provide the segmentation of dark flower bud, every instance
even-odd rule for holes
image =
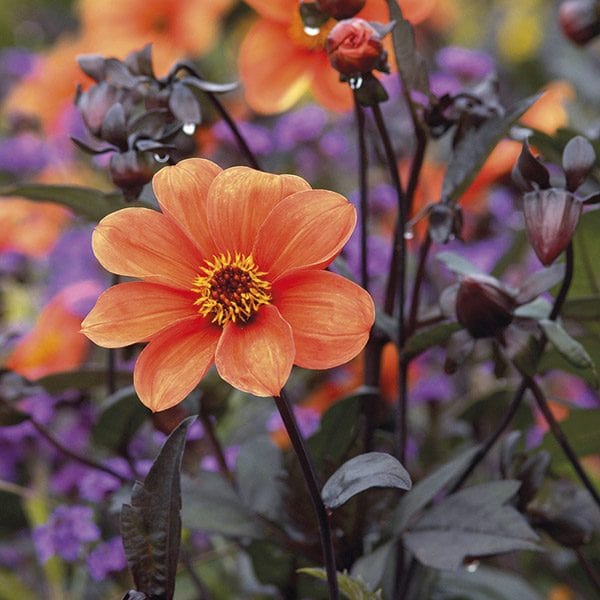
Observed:
[[[537,256],[544,266],[549,266],[570,243],[582,212],[583,203],[571,193],[560,189],[552,188],[550,189],[533,191],[524,195],[523,202],[523,210],[526,228],[529,240]]]
[[[539,159],[532,155],[527,139],[523,143],[521,152],[517,161],[512,170],[512,178],[515,184],[524,191],[530,191],[538,189],[545,189],[550,187],[550,177],[549,172]]]
[[[114,184],[121,189],[127,199],[133,199],[138,197],[144,185],[151,180],[157,168],[156,163],[148,153],[131,150],[123,153],[116,152],[111,155],[109,166],[109,173]]]
[[[564,149],[562,157],[562,164],[566,177],[566,186],[569,191],[574,192],[585,180],[588,176],[596,160],[594,148],[588,140],[582,136],[574,136],[567,144]]]
[[[527,505],[534,497],[541,488],[543,484],[550,464],[551,458],[549,453],[545,451],[541,451],[528,457],[520,466],[513,476],[516,479],[520,480],[522,484],[518,492],[518,502],[519,508],[524,510]]]
[[[348,19],[356,15],[366,5],[366,0],[316,0],[317,7],[324,13],[337,20]]]
[[[474,339],[494,336],[498,334],[513,321],[513,311],[517,305],[514,295],[504,288],[500,282],[493,278],[485,275],[469,275],[462,280],[457,291],[455,309],[457,318]]]
[[[89,131],[95,136],[99,136],[101,131],[102,125],[109,110],[119,99],[119,90],[105,81],[93,86],[85,92],[78,88],[75,102]]]
[[[355,18],[341,21],[331,30],[327,38],[325,47],[332,66],[342,75],[349,78],[370,72],[375,69],[382,70],[387,70],[387,54],[382,43],[382,36],[371,24],[362,19]]]
[[[574,511],[567,510],[556,516],[551,517],[547,516],[541,517],[537,514],[535,524],[540,528],[547,532],[555,541],[564,546],[572,548],[577,548],[585,544],[589,543],[593,535],[593,525],[585,516]]]
[[[558,16],[559,23],[565,36],[573,42],[579,45],[584,45],[597,36],[600,32],[600,3],[595,0],[567,0],[560,5]]]

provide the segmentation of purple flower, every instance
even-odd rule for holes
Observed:
[[[274,136],[277,141],[278,148],[285,151],[289,151],[295,148],[297,144],[311,141],[317,139],[321,134],[327,122],[327,113],[320,107],[313,105],[309,105],[293,112],[283,115],[279,120],[275,128]]]
[[[225,461],[227,463],[227,467],[231,470],[235,469],[236,464],[240,449],[240,446],[230,446],[224,449]],[[211,471],[215,472],[219,470],[219,466],[216,459],[213,455],[205,455],[201,461],[201,468],[207,471]]]
[[[71,506],[61,505],[54,511],[45,525],[36,528],[33,532],[33,539],[40,561],[45,562],[53,556],[57,555],[67,561],[73,562],[80,558],[85,544],[99,539],[101,533],[93,520],[94,514],[90,507],[78,505]]]
[[[298,423],[299,430],[305,438],[310,437],[318,429],[320,422],[320,414],[313,408],[298,406],[294,406],[293,411]],[[278,412],[274,412],[267,421],[266,426],[267,430],[271,432],[277,431],[285,427]]]
[[[269,130],[262,126],[248,122],[239,122],[237,125],[242,135],[246,141],[252,152],[258,155],[267,155],[273,151],[273,144]],[[212,127],[212,131],[218,141],[225,142],[232,145],[236,145],[235,137],[225,122],[220,121]]]
[[[451,74],[440,72],[434,72],[429,76],[430,88],[433,94],[438,97],[442,97],[446,94],[455,95],[462,91],[463,87],[459,80]]]
[[[89,555],[87,561],[87,565],[90,576],[97,581],[103,581],[109,573],[121,571],[126,568],[127,562],[121,538],[115,537],[106,542],[98,545]]]
[[[6,138],[0,141],[0,170],[16,176],[24,175],[28,175],[38,171],[45,167],[49,161],[50,156],[50,152],[46,143],[38,137],[29,132],[23,132],[9,138]]]
[[[440,68],[444,70],[450,74],[462,79],[471,80],[480,80],[491,74],[494,70],[495,66],[493,58],[486,53],[476,50],[455,46],[448,46],[440,50],[436,56],[436,61]]]

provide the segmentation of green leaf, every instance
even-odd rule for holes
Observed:
[[[511,127],[537,100],[540,96],[536,95],[520,101],[503,116],[497,116],[486,121],[481,127],[471,130],[460,140],[455,149],[447,168],[442,188],[442,197],[458,203],[461,196],[472,182],[486,160],[500,140],[506,136]]]
[[[579,369],[590,369],[595,373],[595,366],[590,356],[581,344],[569,335],[566,331],[558,322],[547,319],[539,320],[539,323],[549,340],[563,357],[574,366]]]
[[[307,440],[308,449],[316,464],[338,464],[353,442],[358,432],[359,417],[361,404],[363,397],[372,395],[372,390],[362,390],[339,401],[326,411],[321,421],[319,429]]]
[[[280,450],[266,435],[251,440],[241,446],[236,468],[236,479],[240,495],[245,505],[249,507],[255,512],[263,515],[274,521],[278,520],[281,514],[283,491],[283,458]]]
[[[387,570],[390,566],[390,559],[395,561],[395,551],[397,544],[394,539],[376,548],[372,553],[365,554],[357,559],[352,566],[351,571],[351,575],[356,579],[361,580],[366,582],[370,589],[375,589],[380,585]]]
[[[458,569],[466,558],[498,554],[518,550],[539,550],[538,537],[521,514],[514,508],[505,504],[517,491],[521,484],[517,481],[506,480],[487,483],[464,489],[446,498],[426,511],[403,535],[403,542],[422,564],[437,569]]]
[[[427,68],[424,59],[417,53],[416,48],[414,29],[410,23],[404,19],[402,12],[396,0],[387,0],[391,20],[395,21],[395,25],[392,31],[392,39],[398,72],[403,86],[408,90],[418,90],[429,96],[429,84]]]
[[[402,532],[416,513],[421,510],[445,487],[460,476],[478,450],[478,447],[473,447],[460,453],[448,462],[438,468],[429,475],[414,485],[410,491],[402,497],[392,519],[394,532],[398,534]]]
[[[592,455],[600,453],[600,409],[571,409],[569,416],[566,420],[562,421],[560,425],[570,444],[578,456],[583,456]],[[541,448],[548,451],[554,460],[566,460],[560,446],[552,434],[549,432],[544,436]]]
[[[463,568],[456,571],[440,571],[437,575],[433,588],[430,593],[430,600],[492,600],[544,600],[545,596],[539,593],[528,584],[526,580],[514,574],[495,568],[479,565],[475,571],[469,571]]]
[[[94,442],[108,448],[116,450],[128,441],[150,414],[139,400],[133,386],[128,386],[119,390],[104,400],[100,407],[100,414],[93,428],[92,434]]]
[[[352,458],[339,467],[327,481],[323,487],[321,495],[326,506],[330,508],[336,508],[342,505],[354,496],[368,489],[375,487],[408,490],[412,485],[410,475],[398,460],[389,454],[378,452],[370,452]]]
[[[140,202],[127,203],[122,194],[115,192],[107,193],[96,189],[79,186],[53,185],[30,183],[23,183],[13,185],[0,189],[0,196],[19,196],[33,201],[52,202],[62,205],[70,209],[76,214],[92,222],[97,222],[105,216],[117,210],[131,206],[143,206],[151,208],[148,204]]]
[[[451,271],[459,275],[463,275],[467,276],[472,275],[483,274],[481,270],[466,259],[459,255],[449,251],[444,251],[436,254],[435,258],[443,263]]]
[[[452,334],[461,329],[460,323],[443,323],[426,329],[420,330],[414,335],[409,338],[403,350],[403,355],[407,360],[414,358],[430,348],[438,346],[444,345]]]
[[[568,299],[563,306],[561,312],[561,316],[564,318],[570,318],[579,321],[596,320],[600,319],[600,295],[594,295],[578,298]]]
[[[233,537],[245,537],[259,539],[265,537],[265,533],[251,509],[245,505],[242,499],[231,484],[219,473],[203,471],[195,478],[183,477],[183,504],[182,519],[186,528],[218,533]]]
[[[337,573],[337,576],[339,588],[341,593],[351,600],[382,600],[381,591],[374,592],[370,591],[364,582],[353,578],[345,573]],[[327,581],[326,571],[321,568],[303,568],[298,570],[298,573],[303,573],[322,580]]]
[[[92,366],[76,371],[70,371],[53,374],[41,378],[35,381],[35,385],[40,385],[50,394],[57,394],[68,390],[75,389],[87,391],[97,387],[106,386],[107,380],[107,369],[103,366]],[[116,384],[120,387],[132,384],[132,374],[128,372],[116,373]]]
[[[121,513],[121,530],[126,556],[138,591],[152,597],[159,597],[168,600],[173,599],[181,533],[181,503],[180,474],[181,462],[188,430],[196,417],[188,417],[170,434],[148,474],[144,483],[136,482],[132,492],[131,504],[124,504]]]

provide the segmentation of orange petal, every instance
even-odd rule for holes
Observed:
[[[197,267],[203,262],[199,252],[172,221],[157,211],[141,208],[126,208],[107,215],[97,226],[92,237],[92,245],[94,253],[102,265],[111,272],[122,275],[141,278],[154,282],[189,290],[197,274]]]
[[[375,316],[373,300],[365,290],[347,279],[327,271],[302,271],[279,280],[273,287],[273,301],[286,321],[291,325],[296,349],[295,364],[308,369],[325,369],[340,365],[354,358],[363,348],[367,341]]]
[[[214,355],[221,329],[210,325],[209,321],[192,318],[181,322],[163,331],[153,338],[140,354],[134,369],[134,385],[141,402],[154,412],[165,410],[181,402],[196,386],[213,363]]]
[[[186,292],[155,284],[142,282],[128,282],[111,287],[100,296],[96,304],[81,325],[81,331],[96,344],[108,348],[121,347],[147,340],[162,329],[183,319],[195,316],[201,319],[193,305],[195,297],[191,292]]]
[[[281,201],[271,212],[259,232],[253,252],[256,263],[260,269],[268,272],[271,281],[294,269],[326,267],[341,250],[353,231],[356,221],[356,212],[353,206],[342,196],[334,192],[322,190],[310,190],[294,194]]]
[[[217,175],[210,188],[207,203],[208,221],[214,240],[221,251],[241,252],[249,255],[259,229],[275,205],[287,196],[297,191],[310,189],[309,185],[302,178],[291,175],[274,175],[254,170],[247,167],[232,167]]]
[[[231,323],[226,325],[216,350],[215,363],[220,376],[234,387],[242,391],[258,396],[270,396],[279,395],[290,374],[294,359],[295,351],[291,328],[287,322],[283,320],[277,309],[272,306],[263,306],[249,324],[242,326]]]
[[[297,0],[246,0],[246,3],[250,6],[263,17],[285,23],[290,23],[294,10],[298,10],[298,4]]]
[[[348,82],[340,82],[339,77],[339,73],[332,67],[326,54],[323,52],[316,56],[313,61],[313,76],[311,84],[311,90],[318,103],[331,110],[341,112],[345,112],[351,110],[353,106],[353,100],[350,88]]]
[[[306,62],[311,53],[296,46],[290,39],[287,26],[273,21],[260,20],[252,25],[241,44],[239,56],[239,70],[246,100],[252,109],[261,113],[270,114],[285,111],[295,104],[308,90],[310,82],[310,62]]]
[[[209,188],[216,175],[221,172],[221,168],[211,161],[197,158],[191,158],[180,162],[173,166],[164,167],[154,176],[152,183],[154,191],[164,214],[171,218],[198,248],[202,256],[209,258],[215,254],[215,245],[209,230],[206,218],[206,204]]]

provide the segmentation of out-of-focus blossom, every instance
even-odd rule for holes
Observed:
[[[489,54],[482,51],[456,46],[448,46],[441,49],[436,55],[436,61],[439,67],[445,72],[461,80],[465,83],[473,81],[479,81],[492,74],[495,68],[494,60]]]
[[[53,512],[45,525],[40,526],[33,531],[33,538],[40,561],[44,563],[54,556],[59,556],[67,561],[72,562],[82,558],[84,548],[89,543],[98,540],[100,536],[100,532],[94,521],[93,511],[90,507],[73,505],[75,506],[60,506]]]
[[[5,367],[14,371],[29,379],[34,380],[50,374],[74,369],[82,363],[87,352],[88,342],[80,332],[81,314],[76,310],[80,302],[97,297],[101,289],[97,282],[89,280],[70,285],[53,298],[41,311],[33,328],[18,341],[5,362]]]
[[[225,461],[229,470],[234,470],[236,465],[240,450],[240,446],[229,446],[224,449]],[[201,461],[201,468],[208,471],[218,472],[221,469],[216,458],[212,455],[205,455]]]
[[[239,68],[247,102],[255,111],[266,114],[280,112],[290,108],[306,93],[310,91],[317,101],[327,108],[339,111],[349,110],[352,106],[352,96],[348,86],[339,82],[339,74],[330,66],[324,47],[327,35],[336,22],[332,18],[317,28],[306,28],[301,17],[297,0],[246,0],[261,17],[250,28],[241,45],[239,59]],[[435,0],[424,2],[417,0],[399,0],[405,18],[416,24],[427,17],[434,8]],[[367,0],[366,5],[356,16],[368,21],[387,22],[390,18],[385,0]]]
[[[37,136],[30,132],[23,132],[14,136],[0,140],[0,170],[15,176],[28,176],[42,169],[48,164],[50,157],[50,149],[47,143]]]
[[[293,412],[295,417],[300,431],[303,437],[307,438],[314,434],[318,428],[321,416],[320,412],[309,406],[293,406]],[[267,431],[271,432],[271,437],[275,444],[282,448],[286,448],[290,446],[290,440],[282,421],[279,413],[273,413],[267,421],[266,425]]]
[[[565,0],[560,6],[558,16],[558,21],[565,36],[573,42],[579,45],[584,45],[600,34],[600,3],[596,0]]]
[[[164,410],[179,403],[196,385],[214,362],[221,376],[238,389],[261,396],[278,395],[289,376],[293,364],[307,368],[331,368],[354,358],[365,344],[374,318],[373,302],[363,289],[332,273],[321,271],[337,256],[354,228],[357,213],[345,198],[332,192],[313,190],[301,177],[270,175],[240,166],[222,171],[216,164],[200,159],[190,159],[160,170],[152,182],[163,213],[137,208],[123,209],[102,219],[93,237],[94,253],[107,270],[144,280],[120,284],[106,291],[82,324],[82,331],[100,346],[117,347],[140,341],[150,341],[136,362],[133,381],[140,399],[153,411]]]
[[[308,142],[319,139],[327,123],[327,114],[323,109],[315,105],[308,105],[282,115],[278,120],[274,130],[274,135],[278,148],[285,151],[291,151],[300,143]]]
[[[124,570],[127,566],[127,562],[122,541],[120,537],[115,537],[105,542],[100,544],[93,549],[89,554],[86,561],[89,574],[95,581],[103,581],[109,574]]]

